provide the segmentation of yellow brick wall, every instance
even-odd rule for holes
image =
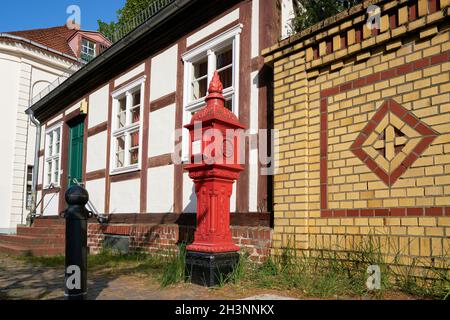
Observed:
[[[450,252],[450,76],[450,30],[447,16],[450,12],[448,7],[422,15],[424,7],[415,21],[409,21],[408,1],[369,1],[353,10],[351,18],[345,13],[327,22],[322,29],[312,28],[263,51],[266,63],[272,64],[274,72],[274,127],[279,133],[276,140],[278,173],[274,178],[275,222],[273,240],[274,249],[289,245],[312,251],[325,249],[340,250],[353,250],[370,234],[375,234],[382,244],[384,252],[392,257],[401,252],[401,262],[409,265],[414,258],[437,261],[441,258],[448,260]],[[386,102],[392,100],[433,131],[436,137],[420,156],[391,184],[385,182],[359,158],[352,151],[352,147],[359,135]],[[388,116],[377,124],[384,132],[382,137],[371,135],[372,145],[382,146],[380,150],[364,147],[380,168],[389,173],[399,166],[421,141],[422,136],[390,111]],[[382,25],[379,34],[361,35],[362,41],[356,44],[357,25],[361,26],[364,34],[364,13],[369,3],[378,3],[382,10]],[[325,98],[327,103],[326,168],[321,168],[321,106]],[[326,209],[321,202],[321,169],[327,172]],[[351,84],[378,74],[382,76],[354,88],[339,89],[344,84]],[[394,28],[384,25],[394,13],[399,24]],[[333,42],[333,52],[324,53],[328,41]],[[346,37],[346,46],[341,46],[340,37]],[[375,213],[364,217],[362,210]],[[401,132],[391,129],[403,126]],[[340,90],[328,95],[323,92],[330,93],[335,88]]]

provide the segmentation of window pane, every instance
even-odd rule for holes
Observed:
[[[48,161],[50,162],[47,162],[47,184],[50,184],[52,181],[52,161]]]
[[[199,81],[196,81],[192,83],[192,100],[197,100],[206,96],[207,90],[207,78],[205,78]]]
[[[53,182],[56,184],[60,183],[59,182],[59,159],[55,159],[54,163],[53,172]]]
[[[226,100],[225,103],[225,107],[231,111],[233,111],[232,108],[233,110],[232,105],[232,99],[228,100]]]
[[[131,110],[132,116],[132,123],[135,123],[140,121],[140,110],[141,96],[140,91],[137,91],[137,92],[133,94],[133,109]]]
[[[216,54],[216,58],[217,60],[216,65],[217,69],[220,69],[224,67],[232,64],[232,47],[230,46],[220,51]]]
[[[224,90],[225,89],[231,87],[232,87],[232,81],[233,77],[232,70],[232,66],[230,66],[221,71],[219,71],[219,76],[223,85]]]
[[[208,68],[208,64],[206,56],[205,58],[200,61],[193,64],[194,70],[194,79],[192,80],[198,79],[202,77],[207,75]]]
[[[226,88],[232,87],[232,81],[233,57],[233,53],[232,46],[230,46],[220,51],[216,55],[216,60],[217,58],[216,65],[218,71],[219,69],[219,75],[223,85],[224,90]]]
[[[141,101],[141,97],[140,90],[138,91],[134,93],[133,92],[132,98],[133,96],[133,106],[135,106],[140,105]]]
[[[53,151],[54,139],[53,132],[52,132],[50,133],[49,134],[48,151],[48,156],[52,156],[53,155]]]
[[[59,154],[60,146],[60,128],[59,128],[55,130],[55,147],[54,154],[52,155],[56,155]]]
[[[123,136],[116,138],[116,167],[119,168],[124,167],[125,163],[124,161],[125,149],[125,137]]]
[[[139,131],[138,131],[130,134],[130,140],[131,138],[130,145],[130,163],[131,165],[136,164],[139,162]]]
[[[124,98],[119,99],[118,104],[118,116],[117,114],[118,119],[117,120],[118,128],[121,128],[125,126],[126,124],[126,97],[122,97]]]
[[[205,97],[207,92],[207,75],[208,67],[207,58],[193,64],[193,77],[191,85],[192,87],[192,94],[191,99],[196,100]]]

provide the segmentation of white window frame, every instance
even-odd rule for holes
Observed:
[[[97,54],[97,43],[86,38],[82,38],[81,43],[81,51],[80,49],[81,55],[86,55],[92,58],[95,58]],[[93,51],[94,49],[94,54],[92,55],[88,53],[84,52],[83,53],[83,48],[87,48],[89,50],[93,50],[89,47],[89,43],[93,44],[94,46]],[[86,47],[83,43],[83,41],[86,41],[88,45]]]
[[[110,150],[110,175],[114,175],[141,170],[141,161],[143,144],[142,131],[142,127],[144,112],[144,106],[145,84],[146,76],[142,76],[124,87],[112,93],[113,104],[111,129]],[[116,168],[116,138],[125,134],[125,162],[124,167]],[[135,164],[130,164],[130,157],[129,153],[130,145],[130,135],[139,130],[139,143],[138,162]],[[140,118],[139,122],[131,123],[131,113],[132,95],[138,90],[140,90]],[[119,99],[124,97],[126,97],[126,116],[125,118],[126,124],[123,128],[117,129],[118,120],[117,116],[119,105]]]
[[[183,124],[186,125],[191,121],[192,113],[201,109],[205,104],[205,97],[199,99],[194,101],[190,101],[192,94],[193,64],[205,57],[205,52],[208,59],[207,87],[209,86],[216,68],[216,57],[215,52],[219,51],[231,44],[233,48],[232,87],[224,89],[223,95],[226,99],[231,97],[232,101],[232,112],[238,116],[239,114],[239,78],[240,36],[243,26],[241,23],[219,35],[207,41],[201,45],[185,53],[182,57],[184,64],[184,83],[183,106]],[[183,129],[182,144],[182,161],[187,161],[189,157],[189,134],[187,129]]]
[[[45,184],[44,189],[50,189],[50,187],[53,183],[53,187],[60,187],[62,170],[61,156],[63,140],[63,122],[60,122],[46,129],[45,140],[45,148],[44,171],[44,178]],[[55,134],[53,133],[58,130],[60,131],[59,149],[57,155],[49,155],[50,138],[50,134]],[[50,161],[54,163],[55,160],[58,160],[59,165],[58,168],[58,181],[53,181],[54,177],[53,173],[52,173],[50,181],[48,179],[48,165],[47,165]],[[52,150],[55,150],[56,139],[53,140]]]

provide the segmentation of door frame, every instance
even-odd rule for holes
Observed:
[[[67,171],[65,174],[67,180],[68,180],[69,175],[71,170],[70,165],[71,167],[72,157],[72,145],[71,147],[72,140],[71,131],[72,129],[81,125],[83,126],[83,140],[82,142],[83,144],[81,152],[82,152],[81,163],[81,171],[80,182],[84,183],[84,177],[83,172],[85,171],[84,168],[85,164],[84,163],[84,155],[85,151],[84,144],[86,143],[84,137],[84,133],[86,129],[85,127],[84,118],[82,117],[76,117],[67,122],[68,126],[68,151],[67,158],[68,156],[67,163]],[[68,187],[69,189],[69,181],[67,181],[67,189]]]
[[[59,212],[64,211],[66,207],[65,198],[65,194],[68,189],[68,180],[67,176],[69,168],[68,162],[69,160],[68,153],[69,155],[70,137],[70,123],[78,120],[83,121],[84,125],[83,140],[83,154],[82,175],[82,179],[84,183],[86,180],[87,138],[88,138],[88,115],[81,113],[79,109],[75,110],[75,111],[64,116],[63,124],[62,129],[62,147],[61,164],[62,174],[60,178],[60,182],[61,190],[60,188],[59,207]]]

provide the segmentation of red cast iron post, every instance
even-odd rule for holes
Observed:
[[[244,127],[233,113],[224,106],[225,100],[222,94],[223,87],[218,74],[216,70],[209,88],[209,94],[206,98],[206,107],[193,115],[191,123],[185,126],[190,132],[190,144],[191,164],[186,165],[185,169],[194,181],[197,198],[197,226],[193,243],[187,247],[186,267],[192,282],[209,286],[217,285],[222,277],[231,271],[239,258],[239,247],[233,244],[230,227],[230,198],[232,194],[233,184],[238,178],[240,173],[243,169],[239,162],[241,153],[240,146]]]

